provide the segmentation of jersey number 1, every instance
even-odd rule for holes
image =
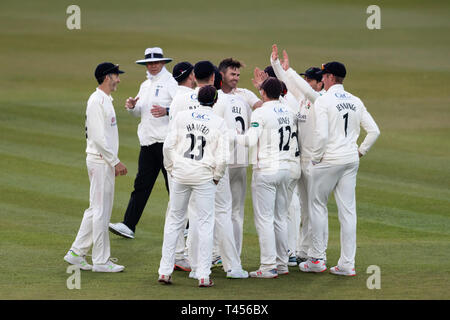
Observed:
[[[348,120],[348,113],[347,113],[344,115],[343,116],[345,122],[345,126],[344,130],[345,132],[345,136],[347,137]]]

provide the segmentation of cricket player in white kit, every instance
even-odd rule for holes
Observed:
[[[178,238],[185,225],[188,203],[191,196],[195,197],[195,212],[191,212],[190,220],[193,222],[190,228],[198,228],[196,237],[191,240],[192,250],[197,252],[196,273],[200,287],[209,287],[214,284],[209,277],[211,264],[214,226],[214,209],[216,186],[225,173],[229,144],[227,136],[227,127],[224,120],[215,114],[211,107],[217,100],[217,90],[212,86],[205,86],[199,91],[198,98],[201,105],[194,110],[180,111],[172,121],[171,128],[164,145],[164,162],[167,172],[172,176],[170,191],[170,211],[166,218],[164,230],[164,239],[158,281],[167,284],[171,283],[171,279],[175,258],[175,249]]]
[[[253,166],[252,189],[252,195],[254,211],[254,218],[260,245],[260,269],[249,273],[251,277],[260,278],[276,278],[280,274],[288,274],[287,222],[288,196],[288,186],[290,181],[291,155],[290,151],[292,140],[290,134],[293,121],[293,115],[287,106],[282,104],[279,100],[282,88],[281,81],[271,77],[265,80],[261,85],[260,92],[264,102],[262,106],[254,111],[251,118],[251,127],[245,135],[236,135],[237,142],[251,147],[251,153],[256,152],[256,162]]]
[[[234,241],[233,228],[231,217],[232,203],[228,172],[228,167],[222,178],[217,186],[217,193],[215,199],[215,225],[214,238],[217,238],[218,248],[223,257],[223,266],[228,278],[248,278],[248,273],[242,269],[241,261]],[[199,91],[202,87],[214,84],[214,65],[209,61],[200,61],[194,65],[194,74],[198,87],[190,93],[175,97],[170,108],[170,120],[180,112],[186,110],[194,110],[200,107],[198,96]],[[213,110],[217,115],[225,120],[228,125],[230,122],[231,112],[229,112],[228,99],[219,96],[217,103],[214,105]],[[195,261],[197,260],[196,253],[189,250],[189,258],[191,265],[191,272],[190,277],[197,278]],[[190,241],[197,237],[190,221],[189,235]],[[189,212],[195,211],[195,205],[190,205]],[[171,122],[170,128],[173,126]],[[193,200],[196,200],[194,195]]]
[[[63,259],[69,263],[78,266],[83,270],[91,270],[95,272],[119,272],[124,270],[124,266],[114,264],[110,259],[110,245],[108,227],[112,211],[114,194],[115,176],[127,174],[127,169],[118,158],[119,141],[116,114],[112,103],[113,99],[110,94],[117,89],[119,81],[119,74],[124,72],[119,70],[119,66],[106,62],[98,65],[95,71],[95,77],[99,83],[98,87],[88,100],[86,112],[86,138],[87,146],[86,150],[87,156],[86,161],[90,183],[90,205],[84,214],[78,234],[69,251]],[[93,266],[88,264],[85,257],[92,246],[92,258]]]
[[[299,121],[299,133],[300,145],[302,174],[299,180],[298,189],[300,197],[301,209],[301,222],[296,251],[296,256],[298,264],[307,260],[308,251],[311,244],[310,233],[311,235],[310,220],[310,210],[308,202],[309,197],[308,192],[314,182],[309,176],[306,169],[311,160],[313,135],[315,124],[315,112],[314,103],[317,98],[325,93],[321,79],[322,75],[317,73],[317,68],[310,68],[304,73],[305,79],[289,66],[289,59],[286,51],[283,52],[284,58],[282,62],[278,58],[278,49],[276,45],[272,46],[271,64],[276,74],[282,81],[286,83],[289,92],[293,94],[300,103],[300,109],[297,113],[297,117]],[[327,246],[328,238],[328,225],[324,230],[323,234],[325,247]],[[324,259],[326,262],[326,255]]]
[[[240,77],[240,68],[245,67],[242,63],[232,58],[228,58],[221,61],[218,68],[222,76],[222,88],[219,92],[220,99],[228,99],[228,106],[232,114],[231,123],[227,123],[230,128],[236,128],[238,134],[245,134],[249,127],[252,109],[259,107],[263,103],[253,92],[247,89],[237,87]],[[244,212],[247,183],[248,148],[244,146],[235,143],[230,155],[229,172],[230,187],[232,199],[232,217],[234,237],[239,256],[241,255],[242,248],[243,232]]]
[[[337,61],[322,65],[323,80],[326,93],[316,99],[314,106],[316,115],[311,162],[306,169],[314,182],[310,191],[311,229],[311,246],[308,253],[309,259],[299,265],[300,270],[307,272],[322,272],[327,269],[324,261],[325,249],[323,234],[327,224],[327,205],[329,194],[334,191],[341,229],[340,234],[341,254],[337,266],[330,268],[331,273],[339,275],[352,276],[356,275],[355,268],[356,240],[356,201],[355,197],[356,177],[359,164],[359,158],[366,154],[380,134],[378,127],[360,99],[344,90],[342,83],[346,74],[345,66]],[[357,142],[361,125],[368,134],[358,148]]]

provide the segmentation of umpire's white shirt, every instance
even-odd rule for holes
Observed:
[[[86,112],[86,132],[87,146],[86,151],[88,160],[95,162],[106,163],[113,167],[121,161],[118,158],[119,140],[117,123],[115,111],[112,103],[113,98],[100,89],[98,87],[95,92],[91,94],[90,98],[88,100]]]
[[[156,118],[151,114],[152,105],[157,105],[168,108],[178,89],[178,84],[169,71],[164,67],[156,76],[148,75],[148,79],[141,84],[137,97],[140,98],[133,109],[128,109],[128,112],[137,117],[141,116],[141,121],[138,127],[138,135],[141,146],[147,146],[156,143],[163,143],[167,135],[169,119],[167,116]]]
[[[361,100],[357,97],[345,91],[342,84],[335,84],[329,88],[325,94],[317,98],[314,104],[316,121],[315,122],[314,137],[312,153],[312,161],[317,162],[321,161],[325,163],[338,164],[344,164],[359,161],[358,151],[364,155],[370,148],[379,136],[380,131],[374,120],[365,107]],[[358,149],[357,141],[360,131],[360,125],[366,130],[367,135]]]

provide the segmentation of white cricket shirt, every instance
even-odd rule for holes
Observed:
[[[380,133],[378,126],[359,98],[345,91],[342,84],[335,84],[323,95],[316,99],[314,105],[316,121],[313,138],[312,161],[316,162],[321,161],[325,163],[340,164],[344,164],[359,161],[358,151],[362,154],[366,153],[377,139]],[[367,135],[358,150],[357,140],[359,136],[361,126],[365,129]]]
[[[265,102],[261,107],[253,111],[251,118],[251,124],[248,132],[244,135],[236,135],[237,142],[250,147],[250,152],[254,155],[255,159],[251,158],[253,165],[253,170],[257,170],[269,174],[273,174],[282,169],[290,169],[292,159],[290,150],[292,146],[291,138],[293,127],[293,115],[288,106],[278,100]]]
[[[234,128],[237,130],[237,134],[245,134],[249,128],[252,110],[252,106],[260,100],[252,91],[241,88],[237,88],[227,93],[226,93],[219,89],[219,98],[229,99],[227,103],[225,103],[231,113],[231,117],[227,117],[226,121],[229,128]],[[235,143],[234,142],[231,149],[229,167],[231,168],[244,167],[248,166],[248,147]]]
[[[113,167],[121,161],[118,158],[119,140],[117,122],[116,116],[113,104],[112,105],[113,98],[100,89],[98,87],[95,92],[88,98],[86,113],[86,141],[87,145],[86,150],[88,160],[96,162],[105,162]]]
[[[224,175],[226,167],[229,146],[226,123],[223,119],[215,114],[211,107],[200,106],[194,110],[186,110],[178,112],[174,119],[169,133],[163,147],[164,161],[165,168],[178,183],[196,185],[203,184],[213,179],[218,180]]]
[[[128,112],[137,117],[141,116],[141,122],[139,123],[137,131],[141,147],[164,141],[168,131],[169,116],[165,116],[156,118],[151,114],[152,105],[158,105],[165,108],[169,107],[178,88],[178,84],[171,74],[164,66],[160,73],[154,76],[149,75],[147,80],[142,83],[137,96],[139,99],[133,109],[128,109]]]

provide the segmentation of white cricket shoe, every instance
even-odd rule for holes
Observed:
[[[209,278],[202,278],[198,279],[199,281],[198,287],[199,286],[200,287],[212,287],[214,284],[212,280],[208,277]]]
[[[92,270],[94,272],[120,272],[124,270],[125,268],[124,266],[116,264],[111,261],[106,262],[108,263],[102,264],[94,264]]]
[[[159,275],[158,282],[166,284],[172,284],[172,279],[171,275]]]
[[[255,278],[277,278],[278,276],[278,274],[277,269],[273,269],[266,271],[258,270],[250,272],[250,277]]]
[[[113,233],[120,236],[131,239],[134,239],[134,232],[124,224],[120,222],[121,223],[114,223],[116,224],[109,223],[109,230]]]
[[[77,266],[82,270],[92,270],[92,265],[88,264],[84,256],[77,255],[74,251],[71,250],[70,249],[64,257],[64,260],[70,264],[73,265]]]
[[[319,273],[323,272],[327,270],[327,268],[323,259],[314,259],[310,258],[305,262],[300,263],[299,268],[301,271],[306,272],[312,272]]]
[[[285,275],[289,274],[289,271],[288,266],[284,265],[278,265],[277,267],[277,271],[278,275]]]
[[[198,280],[198,277],[195,271],[191,271],[189,274],[189,278]]]
[[[231,270],[227,271],[226,277],[229,279],[244,279],[249,277],[249,276],[248,272],[242,269],[238,269],[234,270]]]
[[[330,268],[329,272],[336,275],[351,276],[356,276],[356,273],[354,268],[350,269],[338,268],[340,267],[336,266],[331,268]]]
[[[188,259],[178,259],[177,261],[176,259],[174,266],[174,270],[177,270],[189,272],[191,271],[191,267],[190,266],[189,261],[186,260]]]

